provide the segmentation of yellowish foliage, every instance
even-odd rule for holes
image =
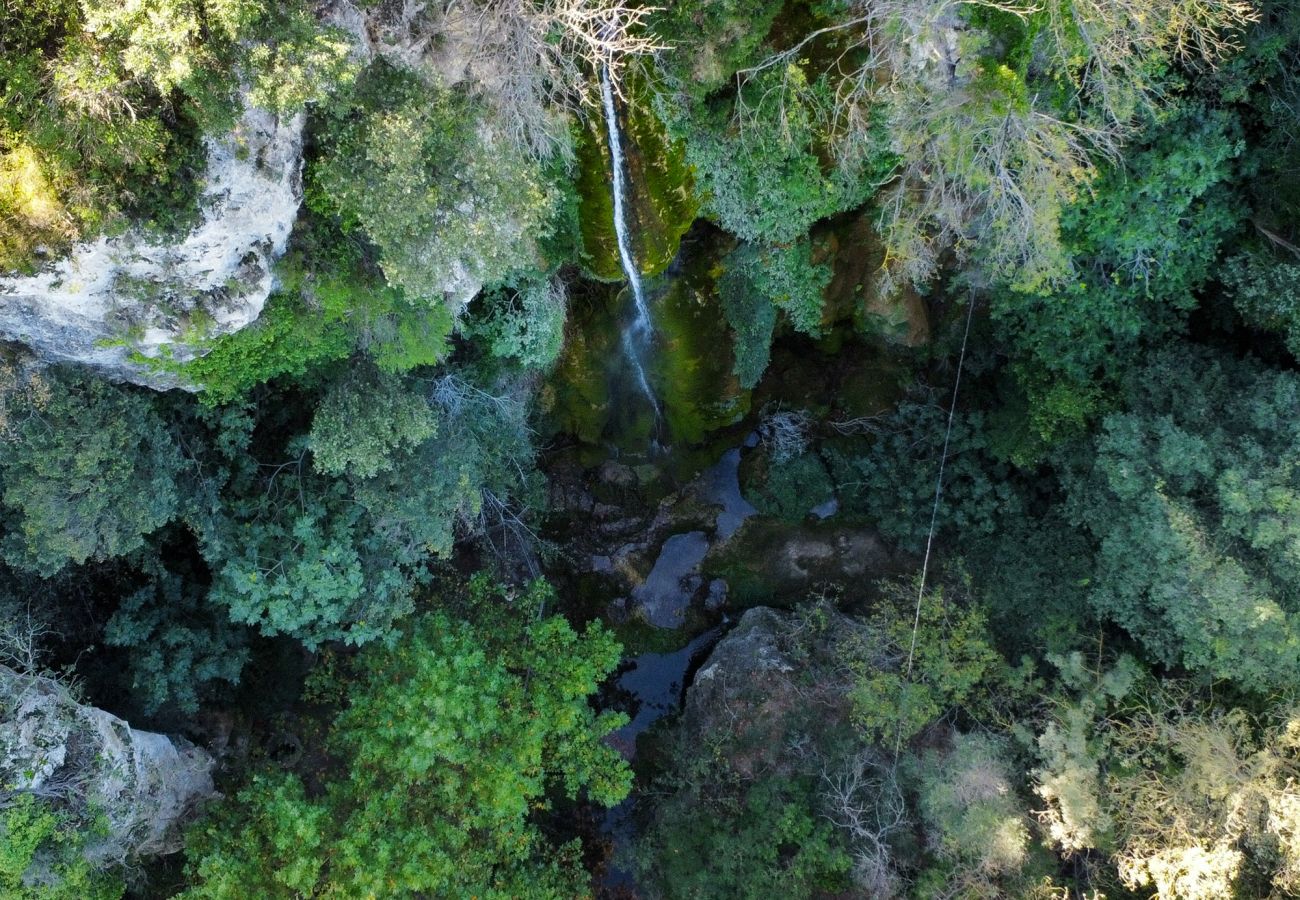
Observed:
[[[38,154],[30,146],[20,145],[0,155],[0,270],[13,268],[29,258],[34,248],[41,244],[60,244],[75,237],[74,226]]]

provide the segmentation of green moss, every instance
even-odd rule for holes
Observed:
[[[661,274],[675,258],[682,237],[697,217],[700,203],[695,193],[693,172],[686,160],[684,143],[670,138],[653,108],[651,87],[643,80],[632,81],[631,103],[625,112],[625,127],[630,140],[626,152],[632,191],[632,215],[634,219],[634,252],[641,271],[648,276]]]
[[[613,289],[603,288],[577,298],[571,306],[563,352],[539,399],[539,405],[544,417],[542,432],[571,434],[587,445],[600,443],[610,416],[611,399],[609,363],[621,355],[612,308],[615,301]]]
[[[651,380],[661,399],[671,438],[674,443],[694,444],[702,441],[711,432],[739,422],[750,409],[749,392],[743,389],[733,370],[732,338],[714,283],[715,272],[708,268],[708,259],[700,259],[681,277],[673,281],[663,296],[654,301],[652,313],[659,338],[651,364]]]
[[[592,116],[576,138],[577,171],[579,202],[579,220],[582,243],[581,257],[583,268],[591,277],[604,281],[617,281],[623,279],[613,222],[613,207],[610,180],[609,156],[603,120]]]
[[[685,624],[676,628],[660,628],[635,615],[631,616],[623,622],[612,626],[613,634],[623,648],[625,658],[631,658],[645,653],[668,654],[676,652],[684,647],[708,626],[693,608],[687,608]]]
[[[644,78],[632,77],[626,90],[631,101],[620,110],[629,197],[628,212],[632,249],[639,271],[647,277],[664,272],[675,256],[682,237],[698,215],[699,201],[695,194],[693,174],[685,158],[684,144],[670,138],[653,108],[651,87]],[[614,227],[610,161],[605,119],[593,114],[576,136],[582,263],[589,275],[606,282],[623,280]]]
[[[700,251],[685,262],[683,274],[671,280],[648,281],[647,294],[656,337],[647,360],[647,375],[664,411],[670,443],[677,447],[701,443],[710,433],[741,421],[749,409],[749,398],[732,372],[731,336],[714,285],[712,241],[700,241]],[[652,439],[653,416],[632,375],[620,338],[622,320],[631,302],[626,292],[605,288],[572,303],[565,350],[543,394],[542,407],[550,431],[572,434],[587,443],[606,442],[632,452],[644,451]]]

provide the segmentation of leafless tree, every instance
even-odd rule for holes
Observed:
[[[855,882],[872,897],[886,898],[898,895],[903,887],[901,876],[894,865],[889,841],[892,836],[906,828],[908,823],[906,803],[892,768],[881,763],[872,750],[864,749],[848,758],[838,769],[822,771],[822,798],[828,819],[846,832],[853,848]]]
[[[42,620],[33,615],[30,604],[25,609],[15,610],[0,620],[0,663],[24,674],[36,675],[45,673],[43,662],[45,654],[44,643],[57,633]]]
[[[500,119],[513,141],[539,157],[549,157],[565,146],[563,112],[599,103],[595,86],[601,73],[606,73],[617,96],[624,97],[624,69],[634,59],[655,53],[664,47],[646,28],[646,20],[657,8],[630,4],[627,0],[468,0],[450,5],[445,16],[459,30],[471,36],[471,64],[500,113]]]
[[[805,410],[787,410],[779,409],[765,411],[757,429],[761,441],[773,464],[780,464],[804,453],[809,443],[809,431],[813,421]]]

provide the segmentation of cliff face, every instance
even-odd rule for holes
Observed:
[[[160,388],[178,386],[174,376],[154,372],[128,358],[133,350],[157,357],[167,345],[181,361],[194,355],[186,341],[237,331],[257,318],[273,286],[271,263],[283,252],[301,200],[303,115],[280,119],[265,111],[248,109],[230,135],[207,141],[208,161],[200,203],[201,223],[183,238],[167,242],[136,229],[77,245],[69,256],[30,276],[0,277],[0,337],[28,346],[38,363],[75,362],[94,367],[110,377]]]
[[[211,773],[215,761],[207,752],[181,739],[133,729],[127,722],[105,711],[78,703],[61,683],[42,676],[23,675],[0,664],[0,788],[28,792],[51,800],[73,816],[103,814],[107,831],[86,849],[93,862],[177,851],[180,847],[179,826],[198,803],[215,795]]]
[[[234,332],[256,320],[274,286],[273,263],[284,251],[302,200],[302,151],[304,114],[286,117],[248,108],[231,134],[205,140],[208,158],[200,200],[201,223],[185,236],[168,240],[138,229],[77,244],[69,254],[30,276],[0,276],[0,341],[25,345],[35,365],[78,362],[112,378],[157,388],[196,387],[132,359],[136,353],[185,361],[199,353],[200,340]],[[320,8],[321,20],[351,33],[356,61],[364,65],[378,56],[447,85],[469,80],[486,87],[497,76],[470,68],[474,36],[461,16],[436,14],[417,1],[369,9],[345,0],[333,0]],[[443,283],[431,286],[429,296],[445,295],[450,306],[458,311],[480,291],[499,249],[531,240],[524,222],[499,221],[471,198],[448,210],[447,229],[482,233],[486,238],[450,264]],[[502,138],[487,124],[480,131],[479,159],[491,160]]]

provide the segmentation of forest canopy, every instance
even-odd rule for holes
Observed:
[[[19,898],[1116,898],[1282,898],[1300,890],[1300,9],[1286,0],[681,0],[646,6],[618,0],[291,0],[0,0],[0,896]]]

